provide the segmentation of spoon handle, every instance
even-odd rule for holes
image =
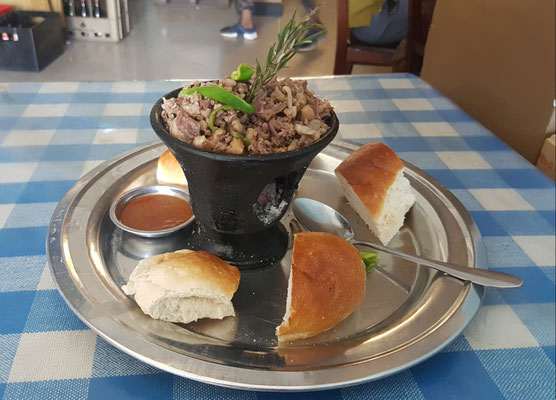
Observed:
[[[352,244],[369,247],[416,263],[426,265],[435,269],[446,273],[452,276],[484,286],[503,288],[512,288],[519,287],[524,283],[521,278],[508,274],[500,272],[466,267],[429,259],[408,254],[376,244],[364,242],[352,241]]]

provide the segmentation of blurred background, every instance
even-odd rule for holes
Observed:
[[[0,81],[79,81],[102,80],[144,80],[201,78],[217,78],[228,74],[241,63],[252,64],[255,58],[264,59],[270,45],[275,42],[280,12],[284,19],[289,18],[296,8],[301,16],[305,13],[301,2],[297,0],[266,2],[271,5],[256,13],[269,15],[255,15],[254,19],[259,35],[258,40],[228,39],[220,36],[219,31],[222,27],[236,23],[240,17],[233,2],[217,0],[192,2],[188,0],[171,0],[166,3],[158,3],[154,0],[127,0],[130,32],[122,39],[116,42],[108,42],[92,37],[68,37],[64,53],[46,68],[38,73],[0,71]],[[336,39],[336,0],[321,2],[320,17],[328,30],[328,36],[312,51],[298,54],[290,63],[287,74],[293,76],[306,76],[329,75],[333,74]],[[390,72],[390,67],[373,66],[369,67],[357,66],[355,72]],[[76,15],[80,14],[79,1],[75,1]],[[15,4],[26,0],[11,0]],[[0,4],[10,3],[10,0],[4,0]],[[66,24],[70,23],[70,18],[66,18]],[[94,19],[88,18],[92,24]]]

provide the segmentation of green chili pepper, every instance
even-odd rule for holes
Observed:
[[[216,116],[219,111],[223,110],[227,110],[232,109],[232,107],[228,105],[225,105],[218,107],[212,111],[209,117],[209,123],[208,121],[209,128],[213,131],[214,131],[218,128],[215,126],[214,125],[214,121]]]
[[[248,66],[242,63],[243,64],[240,64],[237,70],[233,72],[232,71],[231,78],[235,81],[246,81],[250,79],[254,72],[254,70]]]
[[[375,252],[368,252],[360,251],[363,261],[364,262],[366,271],[370,271],[372,268],[376,266],[377,253]]]
[[[248,114],[252,114],[256,111],[253,106],[220,86],[214,85],[215,86],[192,87],[193,88],[183,89],[178,95],[179,98],[185,95],[191,95],[195,93],[199,93],[203,96],[232,107],[232,108]]]
[[[232,130],[231,133],[232,136],[241,140],[246,148],[251,144],[251,141],[239,133],[235,131]]]

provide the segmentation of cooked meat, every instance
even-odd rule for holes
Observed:
[[[215,114],[213,124],[214,130],[210,128],[210,116],[213,110],[223,105],[197,93],[179,98],[164,99],[162,106],[162,116],[170,133],[180,140],[206,150],[239,154],[269,154],[295,150],[309,145],[320,139],[329,128],[323,120],[330,116],[333,107],[326,101],[317,99],[312,91],[307,88],[307,80],[293,80],[288,78],[281,80],[273,79],[253,101],[256,112],[252,114],[247,114],[237,110],[220,110]],[[227,78],[222,80],[202,83],[194,82],[193,87],[219,85],[241,98],[245,98],[251,83],[237,82]]]
[[[171,120],[168,127],[171,134],[182,141],[191,142],[194,138],[200,134],[200,125],[192,118],[185,112],[178,112],[175,118]]]

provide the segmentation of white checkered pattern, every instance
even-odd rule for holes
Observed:
[[[479,153],[475,152],[467,151],[451,152],[445,151],[437,152],[438,157],[452,170],[465,169],[491,169],[491,167],[482,157]]]
[[[57,289],[57,287],[52,277],[49,266],[47,264],[44,268],[39,281],[37,288],[37,290],[52,290]]]
[[[124,129],[118,130],[110,129],[98,130],[93,143],[94,144],[104,144],[127,143],[136,143],[138,133],[138,129]]]
[[[476,322],[464,331],[464,336],[474,350],[501,349],[532,347],[537,347],[540,345],[509,306],[505,305],[499,306],[485,306],[480,309],[475,318]]]
[[[323,79],[323,80],[316,82],[315,82],[318,88],[318,90],[323,91],[334,91],[351,90],[351,88],[348,82],[344,80],[330,79]]]
[[[359,101],[355,100],[336,100],[331,102],[331,104],[334,108],[335,113],[348,112],[363,112],[365,111],[363,107]]]
[[[145,82],[133,81],[128,81],[126,82],[115,82],[112,87],[111,92],[114,93],[145,93],[146,84]]]
[[[143,104],[141,103],[116,103],[114,104],[107,104],[103,114],[106,116],[136,116],[142,114],[142,110]]]
[[[44,94],[53,93],[75,93],[79,87],[79,83],[75,82],[46,82],[42,83],[38,93]]]
[[[354,139],[362,137],[373,138],[380,138],[381,135],[377,128],[374,124],[353,124],[349,125],[344,125],[340,127],[340,135],[345,139]]]
[[[405,78],[402,78],[398,79],[378,79],[379,82],[381,86],[385,89],[407,89],[414,88],[413,82],[409,79]]]
[[[0,183],[6,183],[25,182],[29,181],[38,164],[39,163],[33,162],[26,162],[22,163],[6,163],[2,164],[2,168],[0,170]]]
[[[46,145],[50,143],[51,139],[55,132],[55,130],[15,130],[10,132],[6,137],[2,143],[2,146],[24,146],[32,143],[37,146],[42,146]]]
[[[397,107],[401,110],[434,110],[434,106],[426,99],[420,98],[409,98],[407,99],[393,99],[393,101]]]
[[[541,266],[554,267],[556,264],[556,241],[554,236],[514,236],[513,239],[534,262],[536,265]]]
[[[23,117],[50,117],[63,116],[68,108],[68,104],[32,104],[28,106],[23,115]]]
[[[443,122],[416,122],[412,124],[415,128],[422,136],[429,137],[439,137],[448,136],[455,137],[459,136],[457,132],[449,123]]]
[[[73,379],[86,378],[91,377],[93,359],[96,341],[96,335],[90,330],[84,331],[47,332],[33,333],[24,333],[21,337],[8,382]]]
[[[105,160],[90,160],[92,161],[88,161],[84,164],[80,177],[84,176],[84,175],[103,162]]]
[[[520,196],[518,192],[513,189],[505,189],[499,188],[497,189],[471,189],[470,191],[472,194],[480,203],[485,210],[494,211],[523,210],[534,210],[533,206],[532,206]]]
[[[6,220],[7,220],[11,213],[15,205],[16,204],[0,204],[0,228],[3,228],[5,225]]]

